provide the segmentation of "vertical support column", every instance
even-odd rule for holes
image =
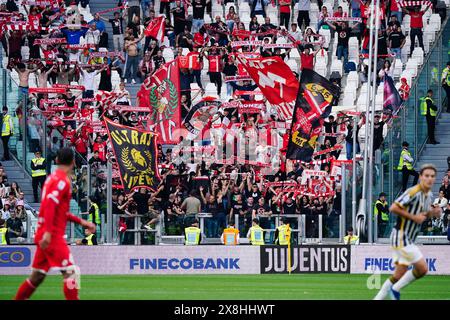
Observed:
[[[27,161],[26,157],[27,153],[27,120],[28,122],[27,105],[28,97],[24,96],[22,99],[23,107],[23,123],[22,142],[22,162],[23,166],[27,171]]]
[[[298,215],[297,220],[298,218],[298,227],[297,240],[297,244],[300,244],[301,242],[302,233],[301,235],[302,231],[303,233],[302,229],[302,226],[301,221],[302,223],[301,215]]]
[[[323,235],[323,215],[319,215],[319,241],[320,245],[322,243]]]
[[[3,69],[2,72],[2,106],[6,106],[7,104],[7,73],[6,69]],[[0,49],[0,53],[2,50],[3,49]]]
[[[345,233],[346,223],[346,195],[347,191],[346,184],[346,164],[342,164],[341,174],[341,206],[340,235],[340,240],[343,239],[343,234]]]
[[[353,168],[352,175],[352,226],[355,231],[356,229],[356,216],[357,212],[356,187],[357,189],[356,181],[357,177],[356,170],[356,157],[357,151],[356,153],[357,144],[356,129],[358,125],[359,120],[359,116],[354,117],[353,138],[353,153],[352,170]]]
[[[110,161],[108,161],[107,166],[107,213],[106,215],[107,217],[105,226],[102,229],[102,233],[106,226],[106,242],[111,244],[112,240],[112,225],[113,227],[112,218],[112,165]]]
[[[306,241],[306,215],[304,214],[300,215],[302,216],[302,227],[301,225],[302,231],[302,243],[305,243]]]

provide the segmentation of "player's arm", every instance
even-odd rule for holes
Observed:
[[[67,214],[67,220],[75,223],[80,225],[85,228],[89,229],[92,233],[95,233],[96,228],[95,224],[87,221],[69,212]]]
[[[400,203],[396,202],[391,205],[390,210],[393,213],[406,219],[411,220],[416,223],[420,224],[427,219],[427,217],[429,214],[429,212],[423,212],[419,214],[415,215],[411,214],[407,211],[405,207],[403,207]]]

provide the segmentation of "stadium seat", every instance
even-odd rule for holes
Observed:
[[[298,60],[290,59],[286,62],[286,63],[292,71],[299,73],[300,66],[298,62],[296,61]]]
[[[405,69],[409,71],[413,78],[417,76],[418,69],[418,65],[417,61],[413,58],[411,57],[406,64],[406,65]]]
[[[429,25],[434,26],[435,30],[438,31],[441,29],[441,18],[439,14],[432,14],[430,17],[429,21]]]
[[[334,55],[330,68],[330,73],[337,71],[341,76],[344,74],[343,66],[343,62],[340,60],[336,58],[335,60],[334,57],[335,57]]]
[[[164,58],[165,58],[166,61],[170,61],[174,59],[174,53],[172,49],[168,47],[167,47],[163,49],[163,53],[162,53]]]
[[[314,70],[321,75],[325,77],[326,75],[327,69],[327,65],[322,61],[318,61],[320,62],[316,62],[314,66]]]
[[[250,16],[251,9],[248,3],[246,2],[243,3],[242,3],[238,6],[239,18],[240,16],[242,20],[242,18],[245,14],[249,14],[247,15]]]
[[[420,66],[423,64],[424,56],[423,58],[424,53],[423,49],[421,47],[417,47],[413,50],[412,55],[412,56],[417,62],[419,67]]]
[[[393,73],[394,79],[398,79],[400,76],[403,69],[403,64],[400,59],[395,59],[394,68]]]
[[[206,87],[205,88],[205,95],[207,96],[211,96],[218,97],[217,93],[217,89],[215,84],[211,83],[207,83]]]
[[[320,34],[324,37],[324,41],[323,48],[328,48],[330,43],[331,37],[331,33],[329,29],[324,29],[322,27],[319,31],[319,35]]]

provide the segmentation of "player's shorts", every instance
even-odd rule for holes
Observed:
[[[423,258],[423,255],[417,246],[413,244],[411,244],[401,248],[397,248],[393,247],[392,249],[393,251],[393,261],[396,265],[397,264],[408,266],[413,264],[417,262]]]
[[[32,269],[38,271],[42,273],[47,273],[50,269],[54,269],[62,271],[66,270],[70,266],[74,265],[73,257],[66,243],[54,243],[44,250],[37,245],[36,251],[32,265]]]

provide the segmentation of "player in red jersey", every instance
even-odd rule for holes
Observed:
[[[63,148],[58,151],[56,160],[58,167],[47,179],[44,185],[42,192],[41,204],[38,221],[38,226],[35,237],[35,243],[37,247],[32,266],[32,271],[31,276],[22,283],[15,297],[16,300],[24,300],[29,298],[35,290],[43,281],[49,269],[56,269],[61,271],[64,279],[63,291],[67,300],[78,300],[78,294],[79,284],[77,280],[79,276],[79,268],[75,265],[68,246],[63,238],[65,231],[67,221],[71,221],[81,225],[94,233],[95,231],[95,225],[74,215],[69,212],[71,196],[71,182],[69,177],[74,167],[74,158],[73,151],[69,148]]]

